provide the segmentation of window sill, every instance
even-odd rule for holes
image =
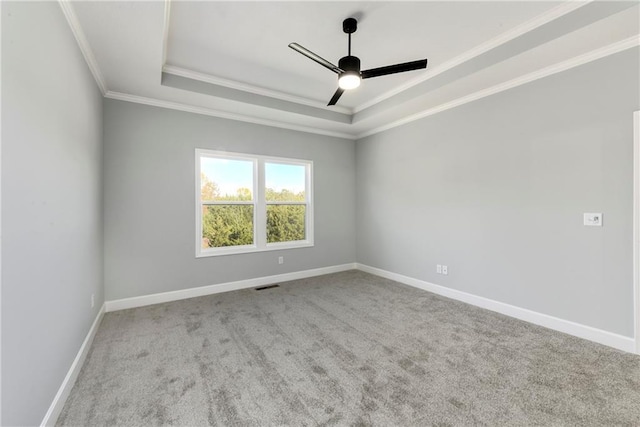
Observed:
[[[196,258],[201,258],[234,255],[254,253],[290,249],[313,247],[314,243],[310,241],[298,241],[296,242],[270,243],[266,247],[260,248],[253,245],[249,246],[231,247],[220,248],[205,250],[198,250],[196,254]]]

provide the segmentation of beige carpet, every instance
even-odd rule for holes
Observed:
[[[80,375],[58,421],[58,425],[91,426],[102,425],[143,426],[153,425],[218,426],[413,425],[457,426],[462,425],[570,425],[575,426],[640,425],[640,357],[532,325],[357,271],[352,271],[285,283],[273,289],[239,291],[106,314]]]

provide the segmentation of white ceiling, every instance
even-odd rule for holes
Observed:
[[[167,64],[313,99],[326,104],[336,88],[337,79],[335,74],[288,48],[288,44],[295,41],[334,63],[347,54],[347,36],[342,29],[342,20],[357,15],[359,25],[352,37],[352,52],[361,59],[364,69],[428,58],[431,66],[441,64],[510,29],[556,6],[558,2],[539,2],[517,3],[499,2],[271,2],[254,3],[244,2],[178,2],[172,4],[167,55]],[[368,80],[356,91],[346,93],[340,100],[341,105],[353,108],[415,77],[422,70]]]
[[[417,117],[427,115],[485,92],[509,87],[510,81],[524,83],[555,69],[576,65],[638,45],[638,2],[548,2],[540,1],[460,2],[456,1],[370,2],[335,1],[264,2],[190,2],[176,1],[60,2],[95,76],[107,97],[289,128],[353,138],[372,133]],[[428,69],[364,80],[360,88],[344,94],[335,108],[325,106],[337,86],[335,74],[287,47],[294,41],[336,64],[347,52],[347,35],[342,32],[342,19],[357,17],[359,30],[352,36],[352,53],[361,59],[363,69],[428,58]]]

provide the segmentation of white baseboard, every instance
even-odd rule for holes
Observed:
[[[359,263],[351,263],[340,265],[230,282],[200,287],[115,300],[105,302],[105,311],[109,312],[180,300],[219,293],[267,285],[275,283],[306,278],[355,269],[386,278],[411,286],[496,312],[528,322],[632,353],[636,352],[636,344],[635,339],[530,310],[449,288]]]
[[[366,265],[358,263],[356,265],[359,270],[437,294],[496,312],[541,326],[615,348],[624,351],[632,353],[636,352],[636,344],[633,338],[620,335],[610,332],[573,322],[486,298],[431,283]]]
[[[287,281],[300,279],[344,271],[356,269],[356,263],[351,263],[340,265],[320,268],[282,274],[243,280],[193,288],[128,298],[109,301],[105,303],[107,312],[133,308],[191,298],[213,294],[261,286]]]
[[[48,426],[54,426],[74,385],[77,378],[83,365],[105,311],[105,305],[103,304],[96,317],[69,370],[41,423],[41,427]]]

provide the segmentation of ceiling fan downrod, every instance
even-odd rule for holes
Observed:
[[[343,21],[343,31],[348,34],[348,55],[351,56],[351,34],[357,31],[357,20],[354,18],[348,18]]]

